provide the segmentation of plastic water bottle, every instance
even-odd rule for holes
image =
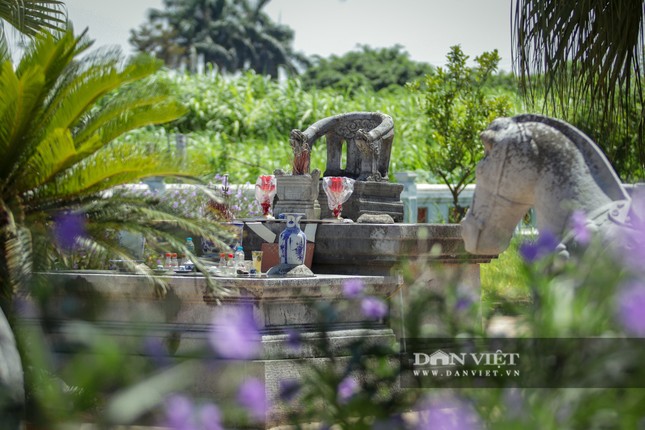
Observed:
[[[240,273],[244,272],[245,268],[244,261],[244,253],[242,245],[238,245],[236,249],[234,258],[235,260],[235,267],[236,273]]]
[[[190,237],[189,236],[186,240],[186,244],[185,245],[188,251],[193,254],[195,253],[195,246],[192,238]]]
[[[167,270],[171,270],[173,267],[171,253],[166,253],[165,256],[164,268]]]
[[[191,259],[190,255],[187,254],[183,256],[183,260],[181,264],[184,265],[187,270],[193,270],[194,268],[194,264],[192,260]],[[195,254],[195,246],[193,241],[191,237],[186,238],[186,243],[185,245],[188,251],[193,255]]]
[[[227,275],[230,276],[234,276],[236,275],[236,271],[234,258],[234,254],[229,253],[227,256]]]

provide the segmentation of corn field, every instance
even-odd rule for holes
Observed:
[[[418,108],[415,94],[404,88],[395,91],[359,92],[351,96],[331,90],[304,90],[298,78],[277,82],[253,73],[248,73],[234,77],[225,77],[216,73],[193,75],[162,72],[154,76],[155,81],[169,86],[189,111],[179,120],[161,127],[151,127],[131,133],[126,138],[159,150],[175,150],[175,135],[182,134],[186,137],[185,162],[205,178],[227,173],[233,183],[255,182],[257,175],[271,173],[278,168],[289,171],[291,160],[289,134],[292,129],[304,129],[319,119],[345,112],[358,111],[380,111],[393,117],[395,122],[395,137],[390,172],[423,169],[426,164],[426,128],[424,112]],[[312,150],[312,168],[324,169],[327,157],[323,141]]]

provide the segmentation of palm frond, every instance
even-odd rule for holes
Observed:
[[[4,0],[0,2],[0,18],[11,25],[19,31],[27,35],[33,36],[43,29],[53,31],[57,31],[63,29],[67,21],[64,6],[64,2],[59,0]]]
[[[645,166],[644,103],[642,84],[644,61],[645,2],[638,0],[613,1],[609,0],[581,0],[569,1],[547,0],[515,0],[512,14],[513,56],[514,67],[528,100],[534,105],[542,105],[544,112],[570,119],[577,110],[584,110],[592,121],[601,123],[602,127],[607,129],[629,127],[636,130],[639,136],[641,148],[639,152],[641,164]],[[634,109],[640,110],[640,121],[630,121],[629,117]]]
[[[147,245],[153,249],[162,250],[162,243],[181,252],[195,262],[197,269],[205,275],[208,284],[217,296],[229,296],[229,291],[216,284],[211,278],[206,268],[193,253],[186,248],[184,237],[178,237],[167,228],[171,227],[189,234],[207,239],[224,250],[230,246],[224,241],[231,238],[231,234],[219,225],[203,218],[188,218],[176,215],[156,208],[152,199],[147,199],[140,196],[127,198],[122,195],[118,195],[108,199],[97,199],[83,206],[81,210],[89,217],[94,233],[93,237],[99,241],[105,236],[105,231],[126,231],[142,235],[146,240]]]

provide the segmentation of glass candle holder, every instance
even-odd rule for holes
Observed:
[[[323,177],[323,190],[327,196],[328,206],[332,213],[334,218],[341,219],[342,206],[349,198],[353,192],[354,180],[346,177]]]
[[[270,213],[271,208],[276,192],[276,179],[274,175],[260,175],[255,185],[255,197],[262,209],[264,218],[269,219],[273,219],[273,217]]]

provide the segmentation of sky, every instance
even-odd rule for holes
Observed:
[[[472,58],[497,48],[502,58],[500,68],[507,71],[511,69],[510,0],[271,0],[264,11],[276,21],[291,27],[295,32],[294,49],[308,55],[340,55],[355,49],[359,45],[368,45],[375,48],[402,45],[413,60],[426,62],[439,66],[443,65],[450,46],[460,44],[464,52]],[[89,26],[89,35],[96,40],[96,46],[111,45],[120,45],[127,55],[133,52],[128,42],[130,31],[146,21],[148,8],[162,8],[163,0],[66,0],[68,15],[77,32]]]

